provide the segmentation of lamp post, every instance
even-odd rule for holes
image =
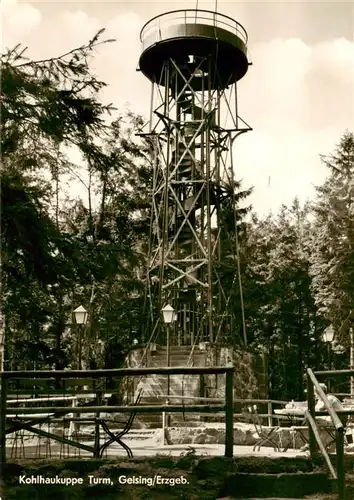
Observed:
[[[329,370],[331,370],[331,345],[334,339],[334,335],[335,333],[332,325],[329,325],[324,331],[322,335],[322,337],[323,341],[327,344],[328,348],[328,358]],[[328,386],[330,386],[330,381],[328,381]],[[330,387],[328,387],[328,390],[330,390]]]
[[[170,326],[172,322],[173,322],[175,318],[175,314],[174,310],[172,306],[168,304],[162,310],[164,323],[166,324],[166,357],[167,367],[171,366],[170,365]],[[170,386],[170,377],[168,373],[167,380],[167,392],[168,402],[169,404]]]
[[[74,314],[75,322],[78,326],[79,339],[78,356],[78,365],[80,371],[81,369],[82,347],[82,333],[83,325],[85,325],[87,321],[87,317],[88,315],[86,309],[82,306],[80,305],[79,307],[74,310]]]

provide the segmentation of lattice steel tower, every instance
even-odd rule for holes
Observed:
[[[236,83],[246,74],[249,64],[247,57],[247,34],[244,28],[232,18],[210,11],[189,9],[165,13],[150,20],[141,30],[142,53],[139,62],[139,69],[152,83],[149,130],[146,134],[154,144],[155,163],[153,179],[152,212],[145,324],[145,340],[164,343],[160,331],[162,307],[169,302],[176,312],[172,342],[179,345],[205,341],[213,341],[226,339],[234,326],[229,297],[225,292],[220,277],[220,270],[226,258],[223,234],[224,207],[229,206],[235,196],[234,169],[232,152],[234,139],[251,128],[238,116]]]

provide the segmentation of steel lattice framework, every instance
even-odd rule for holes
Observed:
[[[152,202],[152,217],[147,287],[148,337],[153,340],[158,339],[161,310],[164,304],[170,303],[177,313],[173,343],[180,345],[206,340],[213,342],[229,334],[232,327],[232,312],[229,307],[230,299],[223,287],[220,272],[225,256],[223,245],[223,207],[235,201],[234,169],[232,152],[234,139],[251,128],[238,116],[237,101],[237,82],[246,72],[249,64],[246,55],[247,33],[236,21],[214,12],[189,10],[171,12],[155,18],[145,25],[141,33],[143,49],[138,68],[152,81],[151,108],[148,136],[154,141],[155,161]]]

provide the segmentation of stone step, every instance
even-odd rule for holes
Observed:
[[[253,499],[258,497],[267,498],[280,498],[285,496],[290,493],[296,497],[303,498],[308,495],[331,492],[332,488],[331,482],[326,473],[322,472],[301,472],[297,473],[276,473],[272,474],[256,473],[234,473],[229,475],[225,493],[231,495],[236,498],[244,498]]]
[[[191,386],[199,385],[199,380],[196,380],[192,382],[191,380],[183,380],[170,377],[170,385]],[[165,379],[160,379],[153,378],[142,381],[145,384],[154,384],[158,385],[161,384],[165,385],[167,382],[167,378]]]
[[[200,353],[206,354],[207,351],[203,349],[200,349],[199,346],[195,346],[194,348],[191,346],[172,346],[172,348],[175,352],[180,351],[187,352],[191,353],[193,349],[193,354]],[[161,348],[166,350],[166,347],[164,346]],[[170,348],[171,350],[171,345]]]
[[[170,380],[175,382],[177,381],[185,383],[189,382],[192,383],[199,383],[199,377],[184,376],[180,375],[172,374],[169,376]],[[166,375],[162,375],[158,374],[160,375],[149,375],[143,378],[140,379],[143,381],[148,381],[152,380],[161,381],[167,381],[168,376]]]
[[[188,359],[187,358],[179,357],[171,357],[170,360],[169,367],[204,367],[204,364],[201,359],[195,359],[192,363],[188,363]],[[159,368],[161,367],[166,368],[168,364],[164,361],[166,360],[158,359],[154,359],[149,363],[149,367],[152,368]],[[193,375],[193,377],[197,377],[200,375]]]
[[[197,386],[199,385],[199,381],[195,381],[194,383],[190,381],[175,380],[171,378],[170,379],[170,386],[177,386],[192,387]],[[167,380],[160,379],[156,379],[150,378],[152,379],[145,380],[141,382],[141,385],[150,386],[148,385],[156,386],[163,385],[164,387],[167,383]]]
[[[199,396],[198,388],[186,388],[182,391],[180,387],[175,388],[170,386],[170,390],[167,391],[167,386],[150,386],[144,388],[144,393],[141,399],[141,403],[151,399],[152,398],[156,398],[156,403],[158,403],[158,400],[162,398],[166,398],[168,392],[172,396],[181,398],[186,396],[197,397]],[[194,400],[189,400],[192,402]]]
[[[188,391],[195,392],[199,390],[199,384],[185,384],[174,382],[170,380],[169,388],[170,386],[170,391],[182,393],[183,390],[185,396]],[[154,381],[148,381],[142,386],[143,392],[142,396],[143,396],[150,392],[154,390],[158,393],[160,393],[162,388],[166,394],[167,381],[160,382]],[[192,394],[187,394],[190,395]]]
[[[143,429],[142,430],[128,431],[130,432],[125,435],[124,436],[124,440],[139,440],[139,441],[151,439],[156,437],[157,438],[159,437],[156,431],[155,430],[147,429],[148,430]]]
[[[179,351],[173,352],[173,351],[169,353],[170,357],[177,357],[177,356],[192,360],[194,357],[197,358],[205,358],[205,353],[201,352],[196,352],[192,355],[188,352],[183,352]],[[167,360],[167,351],[164,352],[158,351],[151,353],[151,357],[154,358],[159,358]]]
[[[187,384],[183,384],[180,382],[170,380],[170,384],[169,385],[171,389],[177,389],[181,391],[182,391],[182,386],[185,391],[189,389],[194,390],[199,388],[199,384],[197,383],[193,384],[191,383]],[[167,381],[157,381],[154,380],[150,381],[146,381],[143,386],[143,395],[148,389],[149,388],[164,388],[168,386]]]
[[[206,355],[202,352],[200,352],[194,353],[191,357],[190,353],[184,352],[186,353],[182,352],[178,351],[180,352],[170,352],[169,355],[170,359],[172,359],[176,357],[178,357],[182,358],[186,360],[186,363],[189,359],[191,361],[194,359],[205,359]],[[152,360],[153,359],[160,359],[166,361],[167,361],[167,351],[165,352],[152,352],[150,356]]]
[[[194,351],[192,356],[190,350],[186,350],[178,349],[180,350],[170,349],[169,352],[170,355],[183,355],[189,357],[197,356],[200,355],[205,356],[205,352],[203,351]],[[153,356],[163,356],[167,357],[167,349],[165,348],[161,348],[155,351],[149,351],[150,355]]]
[[[187,364],[188,360],[192,363],[193,359],[198,359],[200,360],[205,359],[205,355],[202,353],[197,353],[192,356],[192,358],[189,354],[179,353],[170,353],[170,359],[180,358],[186,360]],[[152,355],[152,359],[160,359],[166,362],[167,362],[167,354],[165,353],[160,353]]]
[[[169,351],[171,355],[172,354],[182,354],[190,356],[191,354],[191,349],[182,348],[170,347]],[[165,347],[160,347],[155,351],[150,351],[151,353],[158,354],[167,354],[167,348]],[[193,355],[200,355],[198,354],[205,356],[206,352],[199,349],[195,349],[193,352]]]
[[[140,404],[144,403],[144,405],[151,404],[152,406],[157,405],[159,405],[164,402],[167,398],[167,394],[165,391],[164,393],[156,394],[158,393],[152,394],[146,394],[146,396],[143,396],[140,402]],[[172,390],[169,395],[174,397],[170,400],[177,401],[185,400],[185,398],[180,394],[172,394]],[[192,404],[193,402],[195,405],[196,400],[186,400],[188,404]]]
[[[151,398],[159,398],[167,396],[167,392],[172,396],[183,398],[181,397],[183,396],[199,397],[199,392],[197,387],[184,388],[183,392],[180,387],[176,387],[170,386],[170,390],[168,392],[167,390],[167,386],[149,386],[144,388],[144,392],[141,399],[141,402]]]
[[[192,363],[188,364],[188,362],[185,358],[181,359],[176,359],[172,358],[169,363],[169,367],[174,367],[183,368],[181,367],[194,368],[192,367],[200,368],[205,367],[203,363],[196,360]],[[148,364],[150,368],[167,368],[167,363],[166,363],[162,360],[155,360]],[[193,375],[193,379],[194,378],[198,378],[200,376],[198,375]],[[184,375],[184,378],[188,377],[186,376],[192,377],[191,375]],[[182,378],[182,375],[178,375],[181,376]]]
[[[199,378],[184,377],[177,375],[170,375],[169,379],[171,383],[190,384],[192,385],[199,384]],[[142,383],[146,383],[153,382],[158,383],[163,382],[167,382],[168,378],[167,375],[160,375],[152,376],[150,375],[141,380]]]
[[[176,366],[177,363],[180,363],[180,366],[187,366],[188,360],[185,358],[181,356],[171,356],[170,361],[170,366]],[[198,363],[199,366],[202,363]],[[199,375],[193,375],[196,377]],[[195,363],[196,359],[195,361],[194,359],[194,365]]]
[[[183,356],[189,358],[189,356],[192,360],[193,356],[201,356],[205,357],[205,353],[200,351],[194,352],[192,356],[190,352],[190,351],[185,350],[187,351],[177,350],[179,351],[170,350],[169,352],[170,356]],[[167,358],[167,350],[159,350],[157,351],[152,351],[151,354],[154,357],[162,357]]]
[[[205,357],[203,353],[197,353],[192,356],[192,357],[187,353],[183,353],[179,352],[175,353],[171,352],[169,357],[171,358],[169,359],[179,358],[184,359],[188,363],[188,359],[191,363],[193,359],[204,359]],[[151,358],[152,360],[157,359],[164,361],[162,362],[167,362],[167,353],[163,353],[159,352],[161,353],[153,353],[151,354]]]

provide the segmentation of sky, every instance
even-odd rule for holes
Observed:
[[[254,192],[248,200],[259,215],[277,211],[282,204],[290,204],[296,195],[302,202],[314,196],[314,186],[322,183],[328,173],[318,155],[332,153],[345,130],[354,131],[354,2],[306,1],[300,2],[280,1],[249,1],[245,2],[232,1],[198,2],[198,9],[214,10],[232,17],[245,27],[249,35],[248,54],[253,64],[246,75],[238,84],[239,108],[240,116],[254,129],[237,140],[234,154],[235,176],[245,188],[254,186]],[[1,0],[3,50],[20,42],[28,46],[28,57],[39,59],[61,54],[88,41],[101,28],[106,28],[106,36],[116,38],[117,42],[100,47],[92,63],[93,70],[108,86],[101,95],[104,102],[111,102],[122,111],[127,108],[148,118],[150,85],[142,73],[136,71],[141,50],[139,35],[140,29],[150,18],[171,10],[196,7],[196,1],[177,2],[161,1],[120,2],[108,1],[68,1],[24,2],[17,0]],[[79,186],[71,185],[72,191],[79,190]]]

